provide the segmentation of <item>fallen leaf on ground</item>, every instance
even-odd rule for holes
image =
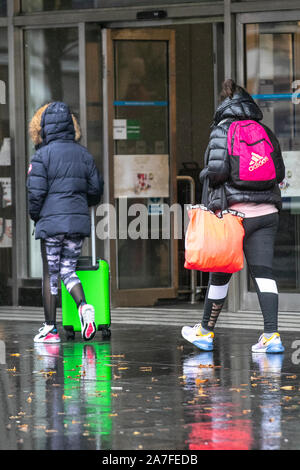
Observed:
[[[196,377],[195,382],[197,385],[199,384],[208,382],[208,379],[197,379]]]
[[[23,425],[19,425],[18,427],[20,431],[24,432],[28,432],[28,424],[21,424]]]

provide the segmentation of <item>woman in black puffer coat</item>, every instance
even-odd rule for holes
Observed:
[[[255,285],[264,320],[264,332],[259,339],[258,343],[252,346],[252,352],[275,353],[284,351],[278,331],[278,296],[277,285],[273,275],[273,260],[275,236],[278,228],[279,214],[282,205],[279,185],[285,177],[285,169],[279,144],[273,132],[260,122],[263,117],[261,110],[249,94],[230,79],[224,82],[221,97],[222,101],[215,113],[213,126],[205,158],[205,167],[201,173],[200,178],[204,186],[203,202],[211,210],[215,212],[228,207],[245,214],[243,222],[245,234],[243,247],[249,270]],[[246,121],[256,121],[262,125],[273,147],[271,155],[274,164],[275,176],[271,181],[244,182],[236,181],[228,153],[228,134],[231,124],[235,121]],[[231,273],[211,273],[204,306],[203,322],[192,327],[183,327],[182,332],[183,337],[201,349],[208,350],[213,350],[213,330],[227,296]],[[257,145],[267,138],[254,142],[248,131],[248,123],[244,123],[243,128],[247,135],[245,141],[248,146]],[[262,165],[270,158],[252,153]]]
[[[233,85],[234,89],[232,93],[232,80],[224,83],[224,89],[221,95],[225,98],[218,107],[215,113],[213,126],[205,157],[206,168],[201,172],[200,179],[202,184],[207,176],[209,183],[208,194],[206,194],[208,208],[214,212],[221,209],[223,204],[221,187],[224,186],[228,207],[237,203],[272,204],[279,210],[282,208],[280,189],[276,183],[271,189],[242,190],[234,186],[230,177],[230,163],[228,158],[227,145],[227,136],[229,128],[233,121],[240,120],[253,120],[259,122],[263,126],[267,133],[273,146],[274,150],[272,157],[275,165],[277,183],[282,183],[285,176],[285,169],[279,144],[277,139],[271,130],[260,122],[263,118],[263,114],[258,106],[247,92],[243,88]]]
[[[99,204],[103,191],[103,181],[98,172],[94,160],[85,147],[81,146],[78,142],[80,138],[80,130],[76,120],[65,103],[59,102],[53,102],[42,107],[35,114],[30,123],[29,130],[30,136],[36,147],[36,152],[31,161],[28,171],[27,183],[29,212],[31,218],[35,223],[35,239],[41,239],[41,249],[43,264],[43,297],[45,316],[45,324],[34,338],[35,342],[60,342],[56,327],[56,299],[58,291],[58,276],[60,275],[67,289],[73,297],[78,307],[82,328],[82,335],[84,339],[92,339],[96,331],[94,320],[94,308],[86,303],[81,283],[75,272],[77,261],[80,254],[84,238],[90,235],[90,219],[89,206]]]

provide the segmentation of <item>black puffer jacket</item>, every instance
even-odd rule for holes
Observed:
[[[220,104],[215,113],[213,127],[210,138],[205,157],[205,166],[200,175],[200,179],[203,184],[206,175],[209,179],[209,183],[208,194],[203,194],[203,200],[211,210],[215,211],[224,208],[224,204],[222,186],[224,186],[228,207],[235,203],[245,202],[258,203],[267,203],[274,204],[280,210],[282,205],[281,200],[281,194],[278,184],[275,184],[272,189],[264,190],[243,190],[235,187],[230,176],[230,162],[228,157],[227,144],[227,133],[232,122],[236,120],[252,120],[261,121],[263,116],[261,111],[252,98],[244,89],[234,94],[232,99],[228,97]],[[264,126],[274,148],[273,159],[275,166],[277,183],[281,182],[285,176],[285,169],[278,141],[270,129]]]
[[[54,102],[49,105],[41,116],[41,138],[42,142],[32,159],[29,169],[27,182],[29,210],[30,217],[36,222],[36,229],[35,238],[46,238],[60,234],[88,236],[90,232],[90,223],[89,206],[98,204],[103,191],[103,181],[98,172],[93,158],[86,148],[75,142],[75,131],[72,117],[68,108],[64,103]]]

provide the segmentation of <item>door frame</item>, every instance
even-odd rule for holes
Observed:
[[[168,60],[169,120],[169,158],[170,180],[170,205],[177,203],[176,162],[176,81],[175,58],[175,31],[170,29],[147,28],[143,29],[136,28],[114,29],[102,28],[103,57],[103,107],[104,165],[103,169],[105,182],[104,202],[115,207],[114,190],[114,171],[113,162],[114,150],[113,129],[114,109],[113,105],[114,97],[114,73],[113,40],[149,40],[168,41]],[[116,240],[109,238],[105,240],[104,247],[105,256],[110,265],[112,306],[139,306],[152,305],[160,298],[177,298],[178,284],[178,243],[174,236],[174,217],[172,212],[170,220],[171,226],[170,232],[171,262],[171,286],[164,288],[132,289],[118,289],[117,280],[117,245]]]
[[[237,81],[241,86],[245,87],[245,44],[244,37],[245,25],[250,23],[275,23],[300,20],[300,10],[290,10],[286,11],[280,11],[262,12],[238,14],[236,20],[237,51]],[[239,298],[240,310],[247,311],[259,311],[260,309],[257,294],[248,290],[248,272],[247,268],[239,273]],[[300,312],[300,294],[296,293],[285,293],[279,293],[279,310],[286,312]]]

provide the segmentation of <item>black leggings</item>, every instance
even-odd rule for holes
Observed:
[[[264,321],[264,333],[276,332],[278,327],[278,294],[276,282],[273,275],[273,262],[275,237],[278,229],[279,217],[278,213],[274,213],[263,216],[249,218],[245,218],[243,222],[245,233],[243,248],[249,271],[254,283],[262,312]],[[212,331],[227,297],[228,287],[232,274],[226,273],[211,273],[205,300],[202,326],[206,329]]]

